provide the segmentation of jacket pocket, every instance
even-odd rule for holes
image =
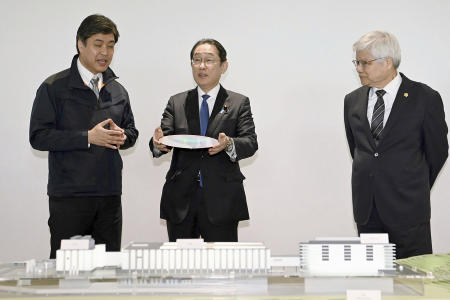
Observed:
[[[226,174],[225,178],[227,182],[243,182],[241,181],[245,180],[245,176],[242,174],[240,170],[230,173]]]
[[[184,169],[172,169],[174,170],[169,170],[165,177],[167,181],[171,181],[175,180],[178,176],[182,174],[183,170]]]

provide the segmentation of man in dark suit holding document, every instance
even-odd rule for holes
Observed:
[[[247,204],[243,184],[244,177],[240,170],[238,161],[253,155],[258,147],[249,98],[240,94],[224,89],[219,83],[222,74],[226,72],[228,65],[225,48],[217,41],[212,39],[204,39],[197,42],[192,49],[190,54],[193,76],[198,86],[191,90],[180,93],[171,97],[163,114],[160,127],[156,128],[154,135],[149,144],[154,157],[158,157],[172,150],[158,141],[164,136],[178,134],[201,135],[217,139],[219,144],[208,149],[191,149],[175,148],[162,193],[160,211],[161,218],[167,220],[167,228],[170,242],[180,238],[203,238],[206,242],[223,241],[238,241],[237,230],[238,222],[249,218]]]

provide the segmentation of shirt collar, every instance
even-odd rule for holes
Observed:
[[[385,90],[388,95],[392,95],[395,99],[395,97],[402,82],[402,79],[399,72],[397,72],[397,75],[383,88],[382,89]],[[370,96],[372,97],[375,93],[376,91],[381,90],[381,89],[373,87],[372,87],[370,91]]]
[[[101,73],[95,74],[91,73],[88,69],[84,67],[80,61],[79,57],[77,60],[77,64],[78,70],[83,81],[86,86],[89,86],[91,79],[96,75],[98,76],[99,80],[99,86],[101,86],[103,81],[103,74]]]
[[[197,89],[199,97],[200,99],[204,94],[208,94],[209,95],[211,99],[216,99],[220,89],[220,84],[217,84],[216,86],[207,93],[205,93],[198,85]]]

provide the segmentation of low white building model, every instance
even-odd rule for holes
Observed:
[[[394,270],[395,252],[395,245],[387,242],[387,235],[386,241],[379,243],[372,243],[363,241],[359,238],[318,238],[309,242],[299,244],[300,250],[300,260],[301,268],[306,275],[311,276],[374,276],[378,275],[380,270]]]
[[[261,243],[222,242],[206,243],[201,239],[195,240],[180,240],[176,242],[160,243],[130,243],[120,252],[105,252],[105,245],[95,245],[90,236],[82,237],[77,236],[69,240],[62,240],[61,249],[56,252],[56,271],[75,273],[82,271],[91,271],[99,267],[115,266],[125,270],[133,270],[157,273],[172,273],[187,272],[216,273],[233,271],[238,272],[265,272],[271,269],[271,259],[270,250]]]

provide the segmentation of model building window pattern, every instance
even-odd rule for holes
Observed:
[[[329,246],[327,245],[322,245],[322,261],[329,261]]]

